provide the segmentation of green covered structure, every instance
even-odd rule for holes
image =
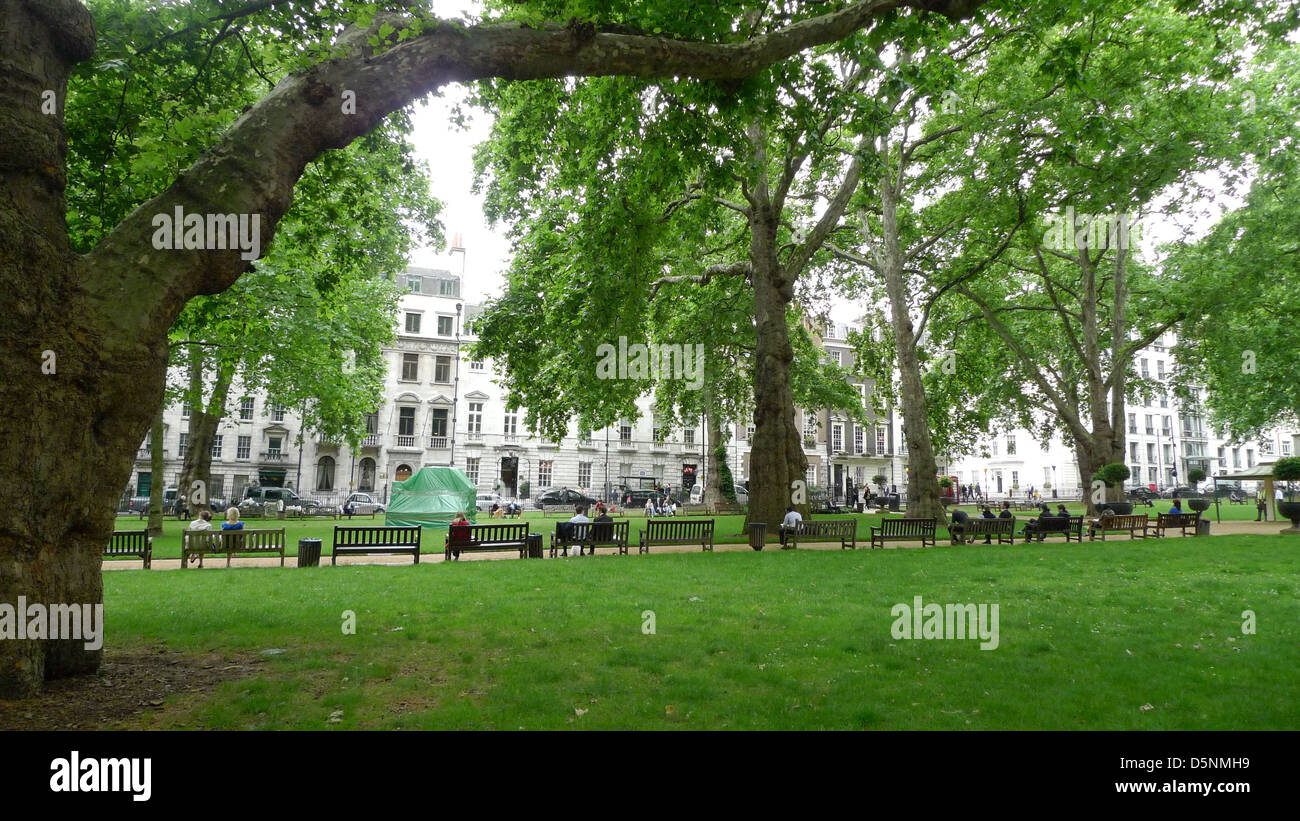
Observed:
[[[475,520],[477,488],[460,469],[449,467],[423,467],[407,479],[393,482],[390,500],[385,513],[385,524],[389,526],[413,526],[446,528],[457,513],[463,511],[471,522]]]

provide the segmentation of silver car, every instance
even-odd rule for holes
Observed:
[[[353,493],[348,497],[344,504],[353,506],[353,514],[369,514],[374,513],[381,514],[385,512],[384,506],[376,499],[370,495],[365,493]]]

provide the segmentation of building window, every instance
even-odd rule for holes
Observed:
[[[1157,378],[1163,380],[1165,377],[1165,364],[1164,360],[1156,360],[1157,372]]]
[[[991,456],[995,456],[995,457],[999,455],[999,448],[998,441],[995,437],[991,442]]]
[[[517,436],[517,412],[508,412],[504,415],[503,422],[503,432],[506,438],[514,440]]]
[[[281,455],[281,448],[282,438],[277,436],[273,436],[268,438],[268,457],[273,458],[279,458]]]
[[[660,427],[657,420],[655,420],[652,432],[653,442],[656,444],[660,444],[664,443],[666,436],[666,428]]]
[[[887,428],[881,426],[877,426],[876,431],[876,455],[885,455],[888,451],[888,435]]]
[[[439,336],[444,336],[449,337],[453,335],[453,317],[440,315],[437,319],[437,332]]]
[[[804,438],[807,443],[815,442],[818,427],[816,418],[812,413],[804,412]]]
[[[1151,443],[1147,443],[1147,462],[1154,464],[1156,460],[1155,444]]]
[[[656,485],[662,485],[664,479],[665,469],[665,465],[662,463],[657,463],[652,465],[652,474]]]
[[[178,456],[183,459],[185,457],[188,446],[189,437],[189,433],[181,432],[179,436]]]
[[[1274,451],[1273,442],[1266,440],[1262,440],[1260,443],[1260,455],[1272,455]]]
[[[1012,456],[1016,454],[1016,442],[1014,434],[1008,434],[1006,438],[1006,456]]]
[[[438,285],[438,295],[446,297],[459,297],[460,293],[459,286],[459,279],[443,277],[437,279]]]
[[[1292,452],[1292,447],[1291,443],[1287,441],[1283,441],[1281,444],[1281,456],[1290,456]]]
[[[482,418],[484,406],[482,402],[469,402],[468,426],[468,430],[471,435],[481,433],[482,427]]]
[[[591,486],[592,462],[579,462],[578,467],[578,486],[585,489]]]
[[[421,293],[422,284],[422,279],[420,276],[412,275],[408,275],[406,282],[406,289],[408,293]]]
[[[467,458],[466,463],[465,474],[469,481],[477,485],[479,481],[480,463],[480,458]]]
[[[1140,361],[1140,366],[1141,376],[1144,378],[1149,378],[1150,375],[1149,370],[1149,364],[1147,358],[1142,358]]]
[[[1158,469],[1155,467],[1148,467],[1148,480],[1149,484],[1158,484]]]
[[[212,459],[218,459],[222,457],[222,445],[223,435],[217,435],[213,437],[211,452]]]
[[[861,425],[854,425],[854,452],[857,454],[864,454],[865,448],[865,432]]]
[[[251,458],[251,435],[239,436],[237,440],[237,459],[246,460]]]
[[[683,443],[689,445],[694,445],[694,440],[695,430],[692,428],[685,428],[682,432]]]
[[[1168,444],[1162,445],[1162,455],[1163,459],[1162,464],[1170,464],[1173,462],[1172,455],[1172,446]]]
[[[402,355],[402,381],[418,381],[418,373],[419,355],[412,353],[406,353]]]
[[[187,419],[191,416],[191,412],[192,408],[191,403],[187,401],[182,404],[182,418]]]
[[[1137,433],[1138,431],[1136,417],[1136,413],[1128,413],[1128,427],[1129,433]]]
[[[843,424],[837,423],[832,426],[832,449],[835,451],[843,451]]]
[[[632,442],[632,426],[628,421],[624,420],[619,422],[619,438],[621,442],[628,443]]]
[[[405,315],[405,328],[407,333],[412,334],[419,334],[421,325],[421,313],[407,312]]]
[[[375,460],[369,457],[364,457],[360,463],[360,477],[358,485],[358,489],[362,491],[373,491],[375,487],[376,465]]]
[[[1252,449],[1246,449],[1247,461],[1247,467],[1254,467],[1256,462],[1255,461],[1255,451]]]
[[[1139,448],[1139,444],[1135,442],[1131,442],[1129,445],[1130,455],[1130,459],[1134,462],[1140,461]]]
[[[415,428],[415,408],[411,407],[401,407],[399,410],[399,417],[398,436],[414,436]]]
[[[1150,414],[1145,414],[1145,431],[1147,435],[1155,435],[1154,417]]]
[[[751,422],[746,424],[746,439],[751,442],[754,438],[756,428],[755,424]]]
[[[448,425],[448,410],[444,408],[436,408],[432,410],[431,431],[431,436],[444,438],[447,437]]]
[[[273,405],[272,414],[272,421],[284,421],[285,409],[283,405],[277,403]]]
[[[817,483],[817,469],[816,465],[808,465],[806,472],[806,482],[808,487],[815,487]]]
[[[538,463],[538,485],[543,489],[550,487],[552,483],[552,476],[553,462],[549,460],[545,460]]]
[[[481,360],[475,360],[471,359],[469,363],[471,372],[483,372],[485,369],[485,363]]]
[[[317,491],[334,491],[335,460],[329,456],[322,456],[318,462],[316,488]]]
[[[407,464],[400,464],[396,469],[394,476],[396,481],[403,481],[411,477],[412,471],[411,467]]]
[[[251,397],[245,397],[241,399],[239,415],[241,420],[246,421],[251,421],[254,417],[254,399]]]
[[[435,357],[435,371],[434,382],[441,384],[449,384],[451,381],[451,356],[440,355]]]

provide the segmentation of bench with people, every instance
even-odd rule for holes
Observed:
[[[585,552],[591,556],[598,547],[612,547],[617,549],[619,554],[627,555],[630,523],[626,521],[615,522],[604,502],[598,502],[595,509],[596,519],[590,519],[586,516],[587,510],[583,505],[576,506],[574,516],[566,522],[557,523],[555,532],[551,536],[550,555],[554,559],[561,550],[564,556],[569,556],[569,548],[576,547],[579,556]]]

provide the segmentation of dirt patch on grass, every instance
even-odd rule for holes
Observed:
[[[156,649],[106,650],[98,673],[48,683],[42,695],[24,700],[0,700],[0,730],[91,730],[130,727],[141,714],[166,711],[176,703],[175,695],[192,704],[195,697],[208,694],[223,682],[247,677],[263,670],[263,660],[257,655],[222,653],[190,654]]]

